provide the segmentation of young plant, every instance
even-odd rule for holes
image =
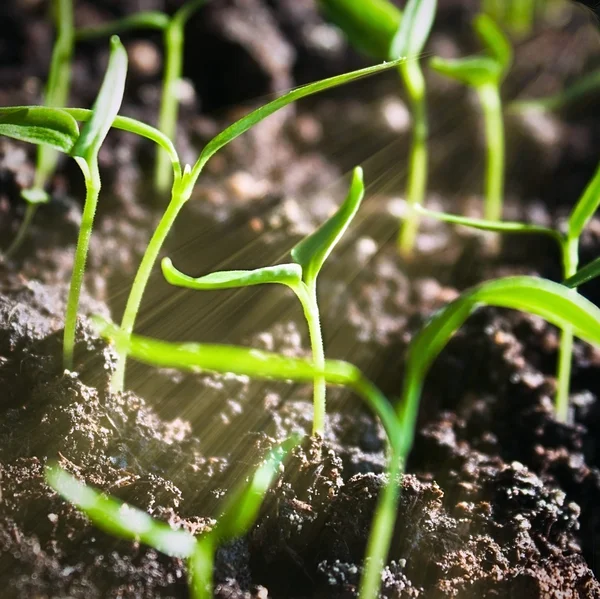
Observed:
[[[78,307],[95,212],[101,185],[98,167],[98,152],[119,110],[123,96],[127,67],[127,55],[118,38],[111,38],[111,51],[107,71],[90,117],[84,125],[80,134],[75,118],[65,110],[53,108],[33,107],[0,108],[0,134],[65,152],[75,159],[83,174],[86,188],[86,198],[78,237],[65,317],[63,356],[64,367],[72,370]]]
[[[536,0],[484,0],[483,5],[484,11],[492,17],[497,23],[501,23],[516,36],[522,37],[531,33],[535,21],[540,11],[540,3]]]
[[[72,0],[53,0],[54,21],[57,33],[56,41],[53,49],[49,75],[44,95],[44,101],[47,107],[62,107],[67,103],[70,86],[71,72],[71,64],[74,42],[73,9]],[[49,201],[49,197],[45,189],[47,183],[55,170],[58,159],[58,152],[49,145],[42,144],[37,147],[37,164],[32,188],[23,191],[21,195],[27,204],[23,220],[12,243],[5,252],[6,259],[16,253],[26,236],[39,205]]]
[[[206,0],[189,0],[170,17],[163,13],[156,11],[141,12],[106,24],[99,27],[81,29],[77,31],[77,39],[86,40],[138,29],[154,29],[162,32],[165,51],[165,65],[163,75],[163,84],[158,125],[158,129],[171,139],[175,138],[180,95],[178,88],[182,75],[183,61],[184,32],[186,23],[196,10],[205,4]],[[167,192],[172,181],[172,171],[168,155],[158,149],[154,174],[154,181],[156,188],[159,192]]]
[[[413,207],[423,204],[427,183],[428,155],[427,147],[428,123],[426,108],[426,85],[419,59],[432,27],[438,0],[408,0],[403,14],[387,0],[358,3],[353,0],[320,0],[319,3],[327,16],[344,31],[350,42],[356,47],[378,58],[406,59],[399,64],[399,72],[410,101],[412,116],[412,134],[406,195],[408,212],[400,228],[398,239],[398,248],[402,256],[409,258],[412,254],[419,225],[418,214]]]
[[[373,75],[398,65],[399,61],[392,61],[378,66],[363,69],[302,86],[286,93],[280,97],[250,113],[224,130],[205,146],[193,168],[188,165],[183,169],[178,159],[172,156],[172,164],[174,171],[174,179],[171,194],[171,199],[150,241],[137,272],[126,305],[121,326],[127,337],[132,333],[145,289],[152,271],[164,242],[179,213],[191,196],[194,186],[206,163],[215,153],[249,129],[278,110],[299,99],[369,75]],[[126,353],[118,348],[120,354],[116,370],[112,380],[113,391],[123,390],[125,373]]]
[[[504,193],[505,147],[501,96],[500,87],[512,61],[512,52],[509,41],[490,17],[481,13],[474,19],[474,28],[488,52],[486,56],[475,56],[453,60],[434,57],[430,62],[431,67],[439,73],[459,81],[475,89],[481,102],[484,116],[486,136],[486,164],[484,217],[489,220],[501,220]]]
[[[374,522],[369,537],[366,554],[369,558],[360,586],[360,599],[377,599],[381,582],[381,568],[385,565],[394,529],[400,492],[401,475],[409,453],[412,447],[423,384],[429,368],[452,336],[478,307],[488,305],[519,310],[539,316],[563,329],[570,329],[579,337],[598,346],[600,342],[600,310],[589,301],[571,292],[562,285],[542,279],[522,276],[505,278],[485,283],[466,292],[435,315],[429,323],[413,339],[409,347],[401,398],[396,411],[397,423],[397,437],[391,439],[391,454],[388,468],[389,478],[378,499]]]
[[[256,520],[265,495],[278,475],[284,459],[288,452],[300,442],[299,437],[292,437],[273,449],[248,482],[241,484],[229,494],[215,526],[209,531],[196,538],[185,530],[172,528],[168,524],[150,517],[147,513],[122,502],[84,484],[56,464],[47,465],[45,473],[47,484],[69,502],[86,514],[93,524],[107,533],[126,540],[143,543],[169,556],[187,560],[188,566],[188,580],[191,596],[195,599],[209,599],[213,597],[213,574],[215,555],[219,546],[246,534]]]
[[[361,168],[355,168],[349,192],[346,199],[337,212],[320,226],[316,231],[296,245],[290,252],[294,263],[265,267],[252,270],[221,271],[197,278],[192,278],[176,269],[169,258],[162,259],[162,271],[167,281],[172,285],[197,290],[210,290],[238,288],[264,284],[281,284],[290,288],[296,295],[301,303],[308,327],[314,365],[318,371],[324,368],[325,358],[317,296],[317,277],[325,261],[355,216],[364,195],[363,173]],[[324,375],[316,375],[314,382],[314,401],[313,434],[323,436],[325,425],[326,401],[326,388]]]
[[[578,253],[580,236],[600,205],[600,166],[572,211],[568,220],[567,232],[563,233],[545,227],[516,222],[498,222],[467,218],[448,214],[421,209],[422,213],[447,222],[493,232],[506,233],[542,234],[550,237],[556,241],[561,253],[563,272],[563,278],[571,281],[578,281],[580,277],[585,277],[589,271],[585,271],[576,278],[579,259]],[[563,422],[567,420],[568,415],[572,358],[573,344],[573,331],[567,327],[562,330],[560,343],[557,373],[558,386],[555,400],[557,419]]]

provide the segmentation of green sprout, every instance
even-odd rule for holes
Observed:
[[[44,102],[49,107],[62,107],[67,103],[70,86],[71,74],[71,64],[74,42],[73,9],[72,0],[53,0],[54,20],[57,32],[57,38],[53,49],[49,75],[44,95]],[[55,170],[58,160],[58,152],[49,145],[41,144],[37,150],[37,161],[33,184],[32,188],[22,191],[21,195],[27,204],[23,220],[13,241],[4,253],[6,258],[15,254],[22,244],[38,209],[39,205],[49,201],[49,197],[45,189],[47,183]]]
[[[111,40],[111,49],[109,62],[103,82],[89,119],[84,125],[80,133],[75,118],[64,109],[37,107],[0,108],[0,134],[62,151],[74,158],[83,173],[86,189],[86,198],[78,237],[65,317],[63,352],[64,368],[72,369],[78,308],[92,229],[101,184],[98,166],[98,152],[119,110],[123,96],[127,67],[127,53],[116,35]]]
[[[285,457],[300,441],[300,437],[292,437],[270,451],[266,459],[258,468],[249,481],[240,485],[229,494],[215,526],[209,531],[196,538],[185,530],[172,528],[167,524],[151,517],[147,513],[109,496],[84,484],[56,464],[47,465],[45,473],[47,484],[65,499],[83,512],[93,524],[107,533],[126,540],[143,543],[166,555],[186,560],[188,564],[188,577],[191,596],[195,599],[210,599],[213,595],[213,574],[215,555],[219,546],[246,534],[256,520],[264,498],[279,472]]]
[[[337,76],[296,88],[267,104],[253,111],[221,132],[205,146],[194,166],[182,167],[176,154],[170,153],[174,176],[170,201],[147,247],[134,280],[126,305],[121,323],[122,330],[131,336],[147,284],[162,247],[179,213],[190,197],[197,180],[209,159],[222,148],[255,125],[280,109],[302,98],[366,76],[373,75],[398,65],[399,61],[390,62]],[[126,353],[118,348],[120,353],[116,371],[113,376],[112,383],[113,390],[120,391],[124,388]]]
[[[438,72],[476,89],[483,111],[485,124],[487,157],[486,159],[485,196],[484,215],[486,219],[496,221],[502,219],[504,189],[505,153],[504,128],[500,87],[512,61],[512,52],[509,41],[492,19],[483,13],[474,19],[474,28],[488,53],[483,56],[473,56],[460,59],[443,59],[435,56],[430,62],[431,67]]]
[[[484,11],[492,17],[496,22],[501,23],[516,36],[521,37],[525,36],[531,33],[534,23],[540,12],[541,4],[538,0],[484,0],[483,5]]]
[[[539,234],[549,236],[557,242],[561,253],[563,274],[563,278],[572,282],[570,286],[577,287],[581,278],[589,280],[589,270],[577,273],[579,258],[578,252],[580,236],[600,205],[600,165],[570,214],[566,234],[546,227],[516,222],[498,222],[469,218],[421,209],[422,213],[447,222],[493,232],[511,234]],[[573,344],[573,330],[569,327],[562,329],[559,351],[557,374],[558,385],[555,401],[557,418],[563,422],[567,420],[568,415]]]
[[[453,335],[479,306],[487,305],[519,310],[539,316],[563,329],[570,328],[579,337],[596,345],[600,345],[600,310],[590,302],[557,283],[533,277],[522,276],[504,278],[485,283],[464,293],[436,314],[432,319],[413,339],[409,347],[401,398],[396,411],[398,437],[391,439],[391,453],[388,468],[389,478],[379,497],[373,525],[369,537],[366,554],[369,558],[360,586],[360,599],[377,599],[381,582],[381,569],[386,561],[394,529],[400,492],[400,482],[406,460],[412,447],[422,388],[429,368]]]
[[[169,257],[162,260],[162,271],[167,281],[172,285],[197,290],[210,290],[238,288],[264,284],[281,284],[290,288],[296,295],[301,303],[308,327],[314,365],[317,370],[324,369],[325,357],[317,295],[317,277],[325,261],[346,230],[357,211],[364,195],[363,173],[361,168],[355,168],[349,192],[346,199],[337,212],[320,226],[316,231],[296,245],[291,251],[294,263],[265,267],[252,270],[220,271],[196,279],[182,273],[173,266]],[[314,379],[314,403],[313,434],[323,436],[325,425],[326,401],[326,390],[325,379],[321,374]]]
[[[175,139],[179,104],[179,95],[178,86],[182,76],[183,68],[183,53],[185,25],[194,12],[205,4],[206,0],[190,0],[177,10],[172,17],[157,11],[145,11],[96,27],[79,29],[76,35],[78,40],[86,40],[138,29],[152,29],[162,31],[165,50],[165,62],[162,91],[158,124],[158,129],[171,139]],[[154,178],[156,189],[160,192],[167,192],[172,181],[172,171],[168,155],[158,149],[156,159]]]
[[[403,14],[388,0],[361,2],[353,0],[318,0],[327,17],[341,28],[351,43],[358,49],[378,58],[405,59],[397,67],[410,101],[413,122],[406,195],[408,208],[408,213],[401,226],[398,238],[398,250],[406,258],[412,255],[419,224],[418,214],[413,207],[423,204],[427,185],[428,155],[427,145],[428,125],[426,106],[426,85],[419,59],[432,27],[438,0],[408,0]]]

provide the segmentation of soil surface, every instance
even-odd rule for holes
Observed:
[[[270,447],[294,432],[311,432],[311,386],[255,381],[243,376],[180,373],[129,362],[126,393],[112,394],[108,384],[117,356],[94,332],[87,316],[98,313],[119,320],[138,264],[166,201],[152,190],[153,147],[127,134],[113,131],[99,153],[103,185],[81,305],[74,372],[64,371],[61,362],[62,321],[83,197],[83,183],[75,165],[64,159],[49,185],[53,200],[39,210],[25,246],[0,266],[0,595],[7,598],[188,598],[185,563],[103,533],[44,485],[43,466],[53,459],[81,479],[169,523],[199,534],[213,527],[229,487],[254,471]],[[561,425],[552,414],[559,332],[539,319],[489,307],[475,314],[448,345],[428,375],[415,443],[403,482],[394,540],[381,591],[386,598],[599,598],[600,528],[600,352],[578,341],[575,346],[570,421]],[[547,240],[518,236],[494,242],[468,231],[424,219],[414,260],[401,262],[394,246],[402,204],[411,120],[394,73],[340,89],[282,111],[232,143],[210,161],[163,250],[182,271],[194,275],[225,268],[250,268],[283,261],[294,244],[332,213],[344,194],[343,174],[360,162],[365,168],[368,196],[350,231],[328,260],[318,284],[327,355],[356,363],[392,400],[399,394],[407,345],[429,316],[473,283],[522,272],[560,280],[559,252]],[[374,506],[385,479],[384,430],[357,400],[341,389],[330,389],[325,439],[305,439],[288,459],[249,535],[218,549],[214,596],[224,599],[356,598]],[[368,64],[317,14],[313,0],[215,0],[189,20],[177,147],[185,162],[193,162],[203,144],[244,111],[285,88]],[[556,114],[507,114],[507,218],[560,227],[597,166],[600,128],[597,96]],[[296,298],[275,286],[232,292],[200,293],[169,288],[156,269],[135,330],[161,339],[237,343],[296,356],[308,356],[308,336]],[[429,207],[473,215],[480,215],[484,140],[477,103],[462,88],[428,74],[431,121]],[[600,63],[600,35],[587,12],[576,10],[541,20],[532,34],[516,42],[514,67],[502,90],[506,100],[551,94]],[[45,2],[9,0],[0,5],[0,105],[39,104],[53,39]],[[154,124],[160,99],[161,39],[155,33],[137,32],[123,36],[131,61],[123,113]],[[20,191],[31,184],[36,161],[34,149],[0,138],[0,241],[6,246],[24,217]],[[473,0],[444,0],[427,53],[459,56],[480,50],[469,25],[480,4]],[[91,105],[107,60],[107,43],[99,41],[77,44],[71,105]],[[142,9],[174,11],[182,3],[160,0],[76,1],[77,24],[89,26]],[[594,219],[581,240],[582,264],[600,253],[600,221]],[[581,292],[600,302],[600,287],[591,282]]]

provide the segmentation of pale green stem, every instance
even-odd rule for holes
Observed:
[[[502,213],[504,189],[505,149],[504,136],[504,129],[501,100],[498,86],[495,82],[480,86],[477,90],[482,106],[484,115],[487,153],[486,160],[486,171],[484,215],[486,219],[495,221],[502,220]]]
[[[555,399],[556,417],[561,422],[566,422],[568,418],[572,361],[574,334],[573,327],[564,327],[561,332],[559,351],[557,374],[557,391]],[[571,277],[576,273],[578,266],[578,239],[571,239],[567,236],[562,244],[563,258],[563,271],[564,279]],[[577,293],[577,289],[569,290],[569,293]]]
[[[174,140],[176,135],[177,121],[179,109],[179,87],[182,76],[183,63],[184,30],[187,21],[193,12],[205,3],[205,0],[195,0],[187,3],[175,14],[164,31],[165,63],[163,78],[163,86],[158,125],[158,129],[170,139]],[[173,173],[169,156],[158,147],[154,177],[155,185],[158,192],[165,193],[171,184]]]
[[[293,288],[302,305],[308,327],[314,366],[319,372],[324,373],[325,366],[325,359],[323,339],[318,304],[316,294],[316,285],[308,286],[301,282],[301,286]],[[314,394],[313,401],[314,409],[312,434],[324,437],[326,412],[326,383],[325,374],[319,374],[314,377]]]
[[[74,43],[74,29],[72,0],[54,0],[53,5],[55,15],[54,19],[57,31],[57,38],[53,49],[48,80],[44,95],[44,102],[47,107],[63,107],[67,101],[70,87],[71,75],[71,61]],[[39,196],[46,193],[44,189],[55,168],[58,160],[58,152],[54,149],[44,145],[39,145],[37,151],[36,170],[32,189],[26,191]],[[6,258],[13,255],[19,248],[26,236],[29,227],[37,211],[38,203],[28,202],[27,212],[15,239],[5,253]],[[27,193],[23,193],[23,197],[27,201]]]
[[[183,206],[189,198],[191,191],[188,179],[188,175],[184,173],[182,179],[177,179],[173,185],[171,199],[169,204],[150,240],[135,277],[127,302],[121,324],[121,329],[126,334],[125,341],[127,342],[132,333],[144,293],[153,269],[165,240]],[[111,385],[114,392],[122,391],[124,386],[125,368],[127,355],[125,351],[117,347],[119,355],[116,371],[113,375]]]
[[[399,68],[402,77],[410,99],[412,115],[412,137],[409,161],[409,166],[406,198],[408,209],[406,217],[401,225],[398,237],[398,246],[400,254],[405,257],[411,257],[419,227],[419,216],[414,207],[423,204],[426,190],[428,162],[427,141],[428,129],[425,96],[425,81],[417,58],[404,61]]]
[[[63,364],[65,369],[71,370],[73,366],[73,358],[77,320],[77,316],[89,245],[101,184],[98,170],[97,157],[93,156],[88,162],[81,158],[75,158],[81,169],[85,178],[86,196],[76,249],[73,269],[67,303],[64,332],[63,353]]]
[[[197,540],[196,549],[188,561],[190,594],[193,599],[212,599],[213,595],[213,575],[215,548],[213,537],[210,533],[207,535]]]

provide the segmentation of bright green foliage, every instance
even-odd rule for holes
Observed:
[[[317,369],[323,369],[325,361],[323,342],[316,291],[317,276],[330,253],[341,238],[357,211],[364,195],[364,187],[362,169],[356,167],[347,198],[335,214],[326,221],[313,233],[298,244],[291,250],[291,254],[296,263],[265,267],[253,270],[215,272],[198,278],[193,278],[178,271],[172,264],[171,259],[165,258],[162,263],[163,274],[170,284],[196,290],[208,290],[238,288],[262,284],[280,283],[287,286],[294,291],[302,305],[310,335],[314,363]],[[325,423],[325,378],[320,374],[315,377],[313,434],[323,435]]]
[[[389,0],[318,0],[318,4],[326,16],[342,30],[352,45],[361,51],[377,59],[389,59],[391,46],[399,26],[401,18],[401,12]]]
[[[374,523],[371,530],[367,548],[367,555],[371,559],[366,566],[360,589],[360,599],[377,599],[381,582],[381,570],[386,560],[395,524],[402,472],[412,445],[424,379],[431,365],[454,334],[471,314],[481,306],[488,305],[524,311],[541,317],[562,328],[570,328],[577,336],[596,345],[600,345],[600,310],[587,300],[571,292],[562,285],[542,279],[522,276],[504,278],[482,284],[466,292],[435,315],[427,325],[413,339],[409,347],[402,394],[397,411],[397,437],[392,439],[392,452],[390,458],[388,482],[379,496]]]
[[[439,73],[454,79],[474,88],[478,94],[484,114],[487,145],[487,157],[485,185],[485,219],[495,221],[501,220],[503,207],[505,156],[504,129],[500,91],[500,86],[510,67],[512,60],[512,51],[509,41],[499,28],[489,16],[482,14],[475,18],[473,25],[478,36],[487,50],[487,55],[475,56],[452,60],[435,57],[430,61],[430,66]]]
[[[580,269],[572,276],[568,278],[564,281],[564,285],[570,288],[575,288],[575,289],[581,285],[594,279],[600,275],[600,257],[599,257]]]
[[[401,19],[400,25],[393,39],[389,55],[390,58],[398,58],[403,56],[414,60],[421,54],[428,38],[433,24],[437,5],[437,0],[409,0],[407,4]]]
[[[79,130],[76,120],[64,110],[38,106],[0,108],[0,135],[12,138],[21,141],[35,144],[46,145],[54,149],[69,154],[73,148],[79,136]]]
[[[121,325],[127,335],[132,333],[145,289],[163,244],[180,211],[190,197],[194,186],[204,166],[215,153],[250,128],[283,107],[304,97],[398,66],[401,61],[392,61],[374,67],[370,67],[306,85],[290,91],[266,105],[255,110],[227,128],[206,145],[193,168],[181,169],[180,165],[176,167],[170,202],[150,241],[137,272],[126,306]],[[118,391],[123,389],[124,383],[126,354],[120,350],[120,358],[112,382],[113,389]]]
[[[86,189],[86,198],[77,243],[72,277],[67,302],[65,321],[63,349],[64,368],[72,369],[77,316],[89,245],[101,182],[98,170],[98,152],[120,108],[123,96],[127,69],[127,54],[118,37],[113,36],[108,67],[100,90],[93,108],[90,119],[85,122],[80,135],[71,152],[81,169],[85,179]]]
[[[213,596],[212,579],[215,552],[219,545],[246,534],[256,519],[265,495],[278,474],[286,454],[300,442],[299,437],[292,437],[272,450],[248,482],[238,486],[227,498],[224,508],[214,528],[198,538],[181,529],[173,529],[166,523],[156,520],[144,512],[83,484],[56,464],[48,465],[46,469],[46,481],[54,490],[79,509],[97,526],[108,533],[126,540],[144,543],[169,556],[188,560],[190,589],[194,599],[208,599]]]
[[[538,0],[483,0],[483,9],[497,22],[501,23],[505,27],[513,34],[520,37],[527,35],[531,32],[535,21],[541,11],[548,4],[549,0],[544,0],[541,2]]]

